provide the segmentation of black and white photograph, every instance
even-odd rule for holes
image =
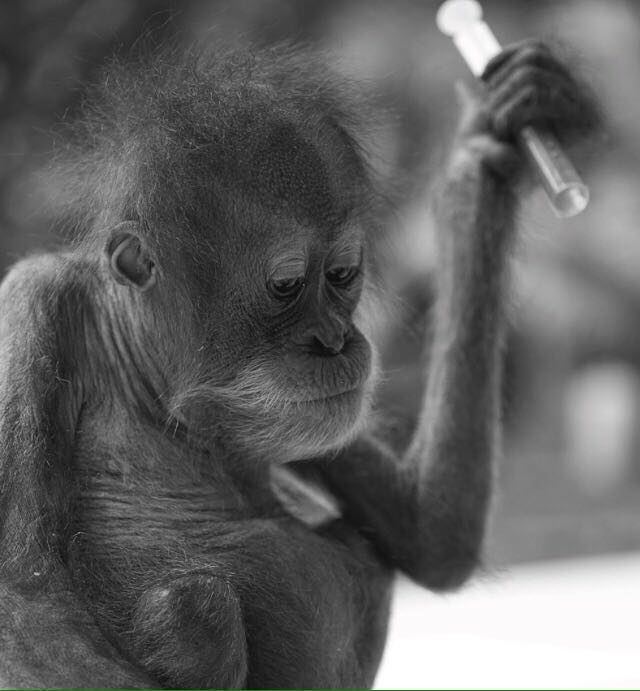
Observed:
[[[640,676],[640,1],[615,0],[1,0],[0,5],[0,689],[638,689]]]

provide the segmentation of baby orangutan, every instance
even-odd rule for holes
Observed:
[[[249,58],[230,55],[164,57],[111,69],[98,104],[89,111],[66,173],[74,197],[79,239],[65,251],[31,256],[14,265],[0,288],[0,573],[1,583],[0,682],[11,687],[362,688],[372,685],[384,645],[394,569],[433,590],[457,588],[478,563],[499,440],[500,381],[505,281],[522,162],[513,144],[524,124],[552,130],[563,142],[589,136],[597,121],[595,108],[581,86],[544,46],[528,42],[508,48],[487,67],[482,94],[468,98],[437,202],[439,251],[434,328],[424,400],[413,436],[398,450],[369,422],[376,353],[361,324],[383,204],[358,142],[358,113],[351,113],[346,87],[301,52],[266,50]],[[285,508],[273,477],[307,482],[313,474],[339,503],[340,514],[316,525],[301,521]]]

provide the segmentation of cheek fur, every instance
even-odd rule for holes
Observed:
[[[278,463],[320,454],[340,447],[352,440],[362,429],[369,416],[378,372],[378,359],[376,351],[366,342],[366,358],[358,364],[366,372],[355,389],[328,396],[309,396],[309,389],[300,387],[300,381],[293,377],[283,385],[283,374],[269,362],[255,362],[248,366],[232,384],[226,387],[216,387],[215,396],[219,416],[223,414],[225,426],[248,452],[269,456]]]

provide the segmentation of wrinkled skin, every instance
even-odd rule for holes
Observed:
[[[1,607],[5,612],[0,640],[0,680],[6,686],[261,688],[365,687],[372,685],[385,639],[392,574],[397,569],[433,591],[452,589],[463,583],[479,562],[499,440],[500,362],[506,274],[517,196],[527,175],[513,138],[524,124],[550,128],[567,144],[590,136],[598,124],[597,111],[582,87],[543,45],[527,43],[508,48],[487,67],[482,91],[462,94],[462,120],[436,202],[440,231],[434,331],[423,404],[412,437],[391,445],[368,421],[376,358],[362,319],[378,207],[373,187],[348,127],[339,123],[335,102],[287,66],[297,58],[263,55],[247,84],[234,74],[161,69],[117,94],[124,108],[113,107],[113,142],[87,163],[93,223],[69,252],[29,257],[13,267],[1,287],[0,470]],[[277,483],[297,477],[308,490],[322,486],[338,500],[341,516],[305,521],[304,501],[296,494],[287,507]]]

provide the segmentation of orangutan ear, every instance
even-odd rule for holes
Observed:
[[[154,285],[156,280],[156,264],[144,240],[139,233],[139,223],[130,221],[119,224],[112,230],[106,248],[106,252],[109,263],[110,272],[116,281],[121,284],[130,286],[140,291],[146,291]]]

